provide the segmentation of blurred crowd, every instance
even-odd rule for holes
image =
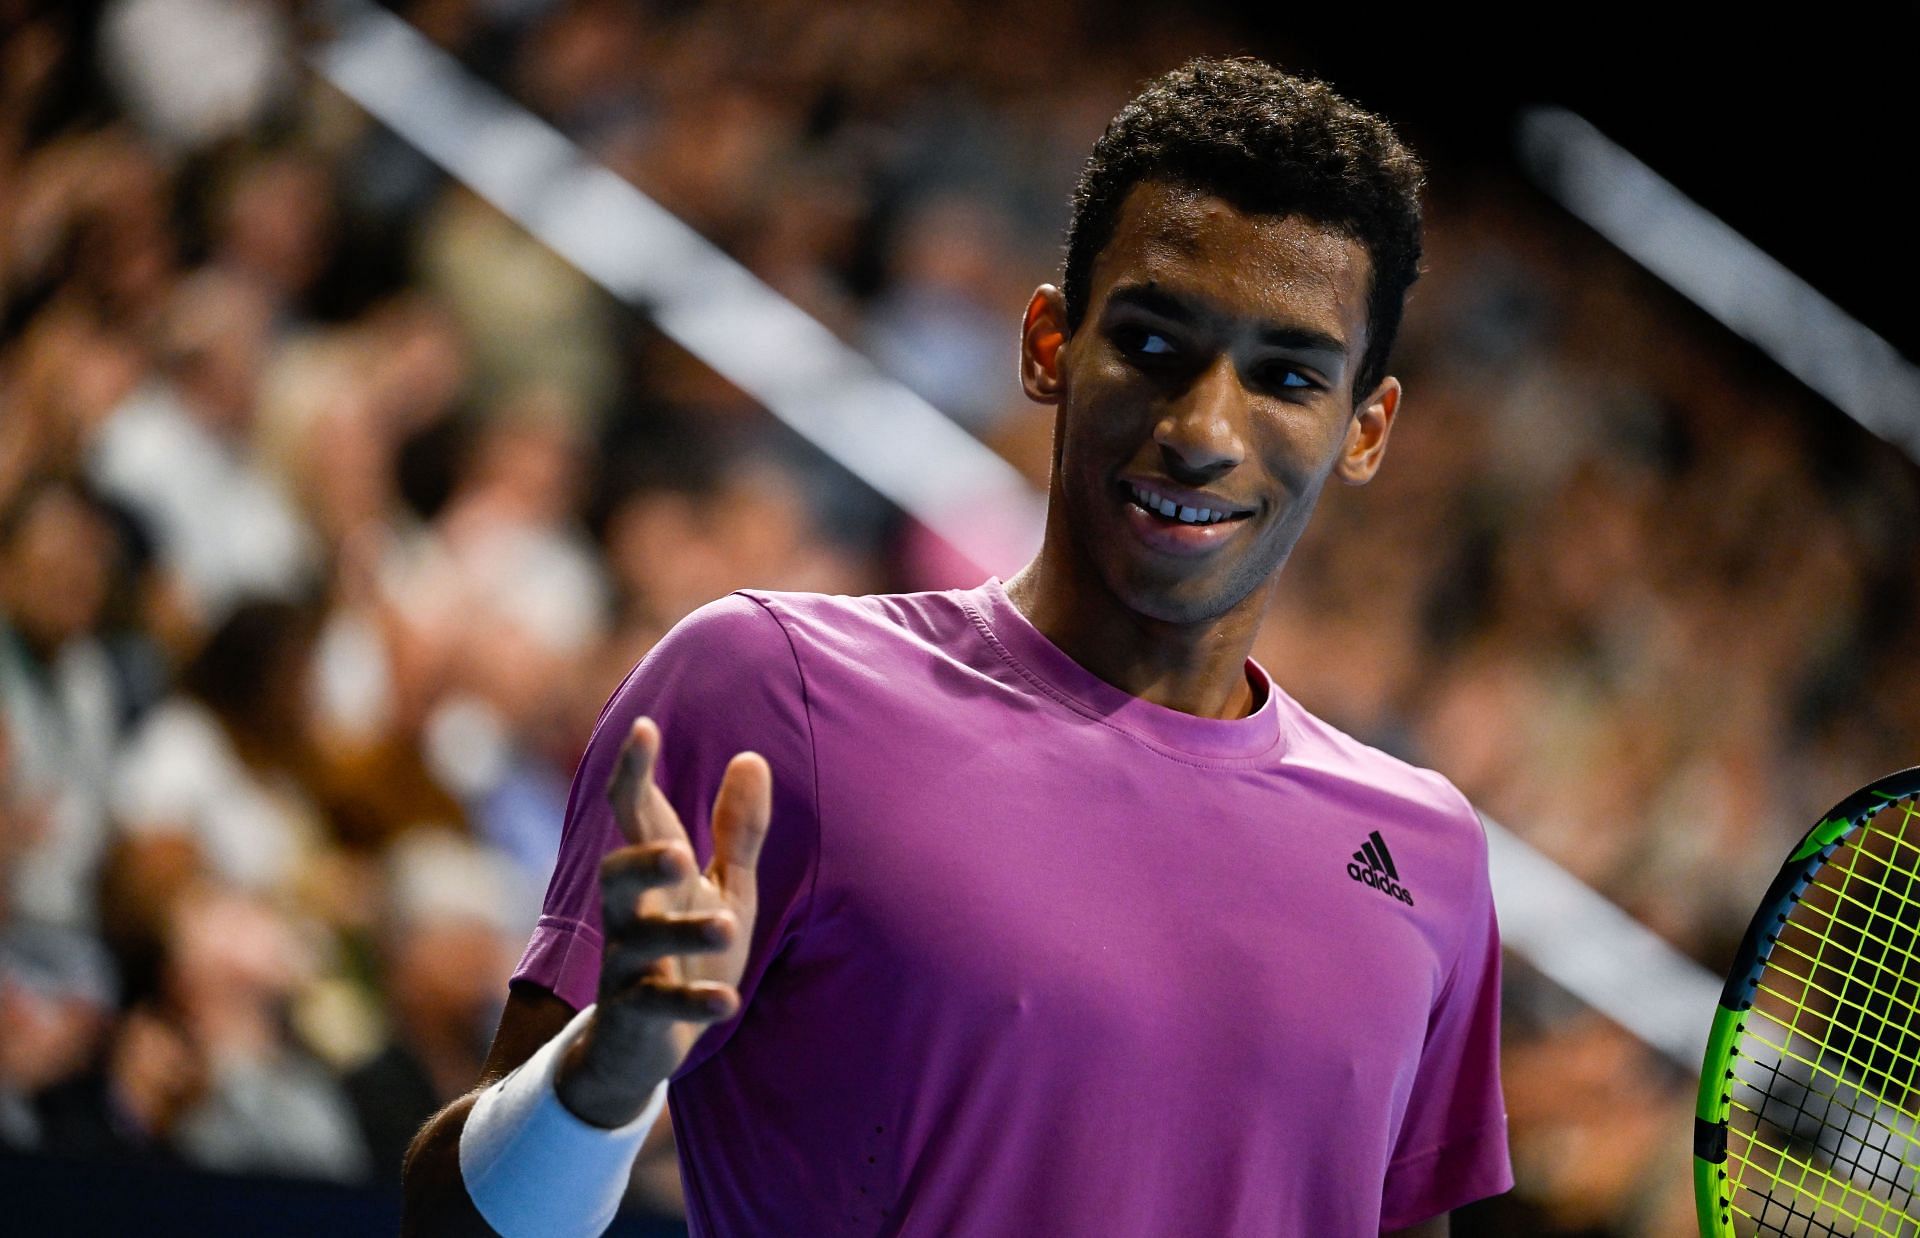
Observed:
[[[350,1181],[391,1181],[417,1123],[472,1083],[551,865],[572,767],[604,697],[652,642],[692,608],[737,586],[846,592],[975,585],[876,497],[301,67],[323,25],[291,0],[0,1],[0,1147]],[[1446,772],[1481,807],[1716,971],[1793,831],[1859,781],[1911,763],[1920,728],[1920,629],[1907,622],[1920,524],[1915,470],[1498,173],[1436,170],[1428,273],[1416,291],[1398,367],[1410,391],[1384,474],[1365,490],[1331,494],[1286,571],[1256,655],[1299,700],[1358,736]],[[427,35],[673,211],[1044,484],[1049,414],[1020,402],[1012,356],[1024,297],[1056,270],[1068,192],[1092,138],[1137,82],[1195,52],[1240,50],[1234,30],[1133,5],[1122,23],[1088,0],[1012,4],[414,0],[394,7]],[[1667,1235],[1691,1226],[1685,1163],[1692,1079],[1510,959],[1506,1069],[1519,1191],[1459,1232]],[[671,1165],[642,1189],[655,1209],[674,1207]]]

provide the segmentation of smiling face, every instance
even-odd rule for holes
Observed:
[[[1263,586],[1294,546],[1329,475],[1364,483],[1377,468],[1398,402],[1399,384],[1391,377],[1356,398],[1352,383],[1366,348],[1371,265],[1364,246],[1302,217],[1245,214],[1219,198],[1156,181],[1134,187],[1123,204],[1113,235],[1093,264],[1087,312],[1070,338],[1059,292],[1042,287],[1029,307],[1023,339],[1023,381],[1031,398],[1058,405],[1047,539],[1062,539],[1079,575],[1091,569],[1114,597],[1139,615],[1176,623],[1209,622],[1243,605],[1264,608]]]

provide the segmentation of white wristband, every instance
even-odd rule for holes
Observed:
[[[613,1220],[641,1143],[665,1106],[668,1084],[664,1080],[655,1088],[642,1112],[628,1124],[611,1130],[593,1126],[566,1110],[555,1093],[554,1080],[562,1054],[582,1033],[595,1006],[589,1004],[521,1066],[483,1092],[470,1111],[459,1141],[459,1163],[463,1182],[480,1215],[504,1238],[579,1238],[601,1234]]]

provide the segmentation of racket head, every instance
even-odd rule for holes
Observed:
[[[1920,766],[1876,780],[1835,805],[1793,848],[1747,927],[1721,995],[1709,1037],[1696,1108],[1694,1172],[1697,1211],[1702,1238],[1743,1238],[1755,1234],[1864,1234],[1920,1238]]]

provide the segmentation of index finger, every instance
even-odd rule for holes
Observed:
[[[642,716],[635,720],[617,758],[606,792],[617,825],[626,844],[671,841],[688,842],[685,832],[664,796],[654,787],[653,770],[662,740],[658,726],[650,717]]]

